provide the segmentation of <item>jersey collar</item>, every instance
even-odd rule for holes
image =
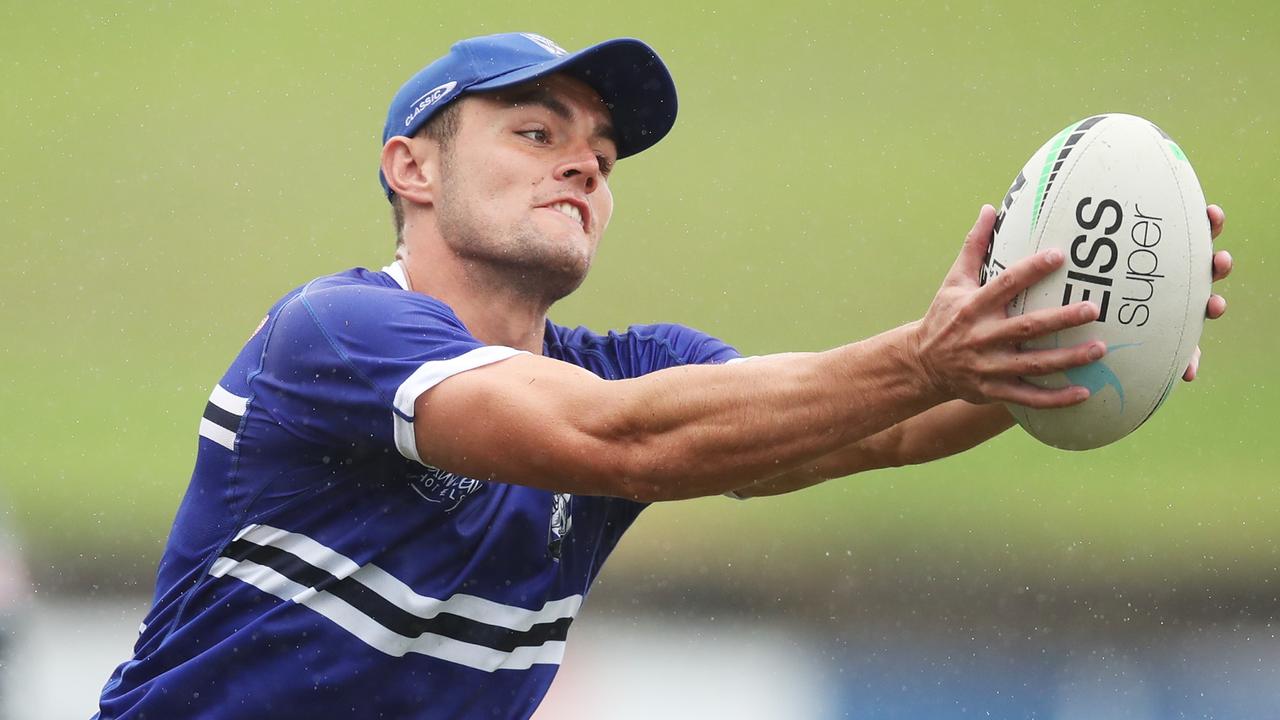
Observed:
[[[409,283],[403,264],[398,259],[381,270],[391,276],[402,289],[407,291],[411,289]]]

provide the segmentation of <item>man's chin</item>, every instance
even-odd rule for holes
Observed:
[[[506,258],[504,274],[510,286],[515,288],[523,295],[539,298],[549,304],[559,300],[575,291],[585,280],[591,265],[591,259],[577,254],[535,255],[527,254],[519,258]]]
[[[522,265],[529,278],[544,290],[544,296],[554,301],[565,297],[581,286],[590,270],[593,254],[590,242],[586,236],[577,231],[542,237],[543,242],[526,244],[528,251],[522,259]]]
[[[585,280],[589,269],[589,263],[584,265],[571,267],[561,267],[554,269],[544,269],[541,280],[539,284],[542,289],[542,296],[551,304],[569,295],[580,287]]]
[[[497,233],[465,236],[457,232],[451,247],[467,263],[486,268],[489,279],[530,298],[535,298],[549,304],[569,295],[583,283],[591,266],[594,253],[594,242],[587,236],[564,223],[562,218],[549,218],[556,221],[553,228],[536,222],[504,237]]]

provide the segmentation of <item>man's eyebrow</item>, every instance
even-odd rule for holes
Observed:
[[[502,93],[497,96],[499,100],[511,107],[517,107],[523,105],[537,105],[545,108],[565,121],[572,121],[575,115],[571,108],[563,102],[544,86],[536,85],[509,93]],[[599,138],[608,140],[616,146],[618,142],[616,131],[612,124],[606,120],[596,125],[592,134],[592,138]]]

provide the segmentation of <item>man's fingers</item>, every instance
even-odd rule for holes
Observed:
[[[1223,229],[1225,221],[1225,214],[1221,207],[1215,204],[1211,204],[1207,208],[1208,217],[1210,222],[1211,230],[1211,238],[1216,239],[1221,233]]]
[[[1091,302],[1079,302],[1064,307],[1041,309],[1001,321],[989,338],[994,341],[1018,344],[1090,322],[1097,319],[1100,311],[1098,306]]]
[[[1004,307],[1019,293],[1055,271],[1062,264],[1064,256],[1061,250],[1053,248],[1036,253],[1009,266],[980,290],[981,296],[980,303],[987,307]]]
[[[1094,341],[1067,348],[1062,348],[1039,350],[1025,350],[1011,353],[992,363],[991,370],[1001,375],[1027,377],[1035,377],[1047,375],[1086,365],[1103,357],[1106,351],[1106,344],[1100,341]]]
[[[1220,295],[1214,294],[1210,298],[1207,304],[1206,311],[1206,317],[1210,319],[1219,319],[1226,311],[1227,307],[1227,303],[1224,297]]]
[[[1212,260],[1213,272],[1213,281],[1218,281],[1227,277],[1233,268],[1234,263],[1233,258],[1228,251],[1223,250],[1215,253]]]
[[[1182,376],[1183,381],[1192,382],[1196,377],[1198,373],[1198,368],[1201,356],[1201,351],[1198,345],[1194,351],[1192,357],[1188,366],[1185,370]]]
[[[1042,409],[1067,407],[1078,404],[1088,399],[1090,394],[1087,388],[1080,386],[1069,386],[1057,389],[1045,389],[1020,380],[1001,383],[993,383],[988,389],[988,395],[997,400],[1009,402],[1031,408]]]
[[[946,279],[946,284],[976,286],[978,282],[979,272],[983,264],[988,246],[991,240],[996,215],[992,205],[984,204],[972,228],[966,235],[962,249]]]

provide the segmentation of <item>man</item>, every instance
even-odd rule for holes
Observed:
[[[103,692],[100,717],[526,717],[534,711],[558,668],[567,631],[604,559],[649,502],[717,494],[774,495],[872,468],[921,462],[963,451],[1012,425],[999,400],[1052,408],[1085,400],[1085,388],[1040,389],[1019,379],[1091,363],[1105,352],[1100,344],[1021,353],[1018,343],[1096,319],[1098,308],[1080,303],[1010,321],[1004,310],[1011,297],[1061,264],[1061,256],[1045,252],[1008,268],[995,283],[980,288],[976,280],[995,212],[985,205],[924,319],[828,352],[769,356],[745,362],[725,343],[685,327],[655,324],[604,335],[550,324],[547,309],[582,283],[613,210],[608,178],[616,161],[654,145],[674,123],[676,91],[654,51],[636,40],[612,40],[571,55],[540,35],[510,34],[464,40],[405,84],[389,106],[380,171],[397,229],[396,261],[379,272],[357,269],[315,280],[278,300],[214,390],[201,424],[197,464],[158,571],[156,595],[131,659],[119,667]],[[1207,314],[1222,315],[1223,300],[1215,295]],[[1214,266],[1225,276],[1231,261],[1224,254]],[[1210,208],[1216,233],[1223,216]]]

